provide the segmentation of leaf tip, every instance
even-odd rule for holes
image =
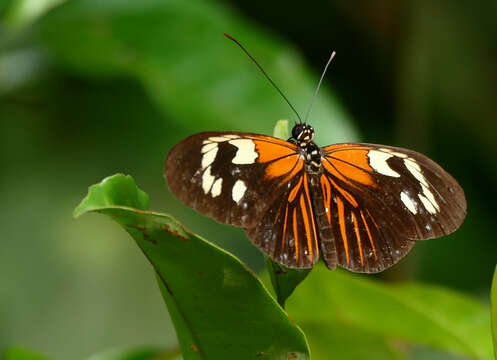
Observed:
[[[289,130],[288,132],[289,121],[285,119],[281,119],[276,122],[273,132],[273,136],[285,140],[289,138]]]
[[[147,194],[138,188],[135,181],[132,176],[119,173],[105,178],[100,182],[89,187],[88,193],[74,210],[72,215],[75,219],[86,213],[110,206],[120,206],[133,207],[142,210],[148,210],[149,198]]]

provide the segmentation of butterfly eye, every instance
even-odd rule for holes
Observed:
[[[292,132],[292,138],[296,140],[298,139],[300,135],[303,131],[304,129],[304,125],[302,124],[297,124],[293,127]]]

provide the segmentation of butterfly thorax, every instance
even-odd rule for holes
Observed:
[[[305,124],[297,124],[293,127],[292,132],[292,137],[288,140],[294,142],[298,146],[300,154],[303,156],[305,163],[307,173],[319,173],[322,171],[321,158],[321,149],[313,142],[314,132],[313,127],[309,125],[304,123]]]

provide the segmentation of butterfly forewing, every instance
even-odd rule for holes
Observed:
[[[286,185],[289,180],[304,167],[299,159],[294,144],[267,136],[245,133],[209,132],[191,136],[179,143],[171,150],[166,159],[165,172],[169,186],[174,195],[186,204],[206,215],[210,216],[221,222],[249,228],[256,226],[271,204],[282,192],[287,190]]]

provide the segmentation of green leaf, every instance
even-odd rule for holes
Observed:
[[[19,31],[31,24],[39,17],[51,8],[67,0],[35,0],[37,1],[29,0],[4,0],[0,6],[0,15],[7,29]],[[2,6],[5,7],[5,14],[2,14]]]
[[[3,360],[48,360],[48,358],[42,355],[36,353],[32,351],[17,347],[12,347],[5,350],[2,357],[0,358]]]
[[[289,313],[300,323],[319,323],[331,326],[338,321],[361,330],[396,340],[402,340],[480,359],[489,359],[492,355],[489,327],[489,316],[487,307],[457,292],[434,286],[415,284],[388,284],[368,279],[364,275],[359,276],[339,270],[331,272],[319,265],[289,300],[287,305]]]
[[[40,36],[46,52],[54,59],[69,69],[95,76],[128,76],[140,82],[170,121],[198,130],[200,124],[207,128],[215,125],[218,129],[252,131],[269,133],[275,120],[288,116],[296,120],[291,110],[280,96],[239,48],[222,35],[228,32],[242,42],[261,63],[273,79],[302,113],[306,111],[320,75],[309,71],[297,51],[284,41],[246,21],[222,2],[195,0],[153,0],[139,1],[117,0],[111,1],[81,0],[67,2],[47,14],[33,31]],[[337,101],[324,86],[314,106],[311,122],[320,130],[317,136],[324,145],[334,142],[355,140],[356,136],[348,117]]]
[[[106,178],[97,186],[90,187],[88,195],[83,200],[74,210],[73,215],[76,218],[86,212],[99,210],[111,207],[128,208],[135,208],[141,210],[147,210],[149,206],[149,199],[147,194],[136,187],[136,183],[131,176],[119,175],[115,175]]]
[[[278,120],[275,125],[273,131],[273,136],[281,139],[285,140],[289,139],[290,135],[289,134],[289,124],[288,120]]]
[[[309,341],[313,360],[327,360],[331,359],[348,360],[398,360],[404,358],[384,336],[374,334],[365,330],[350,326],[338,320],[333,322],[305,322],[301,324],[303,329],[306,334],[310,334]]]
[[[491,324],[493,344],[494,354],[496,360],[497,358],[497,265],[494,272],[491,290]]]
[[[170,360],[177,359],[181,353],[179,349],[177,349],[170,351],[165,351],[160,349],[154,348],[135,348],[133,349],[114,349],[105,351],[101,353],[90,356],[87,360]]]
[[[184,358],[191,359],[211,358],[216,359],[292,359],[308,359],[309,355],[306,340],[302,332],[287,316],[270,295],[256,276],[243,264],[233,256],[196,235],[189,232],[175,220],[167,215],[142,210],[145,203],[144,193],[135,186],[131,186],[134,182],[130,176],[115,175],[90,188],[89,194],[78,207],[74,215],[79,216],[87,212],[96,211],[107,215],[120,224],[134,239],[156,271],[160,287],[178,335]]]
[[[271,282],[279,303],[284,309],[287,298],[293,293],[295,289],[308,275],[312,269],[291,269],[272,261],[269,257],[265,257],[266,264],[266,268],[270,276]]]

